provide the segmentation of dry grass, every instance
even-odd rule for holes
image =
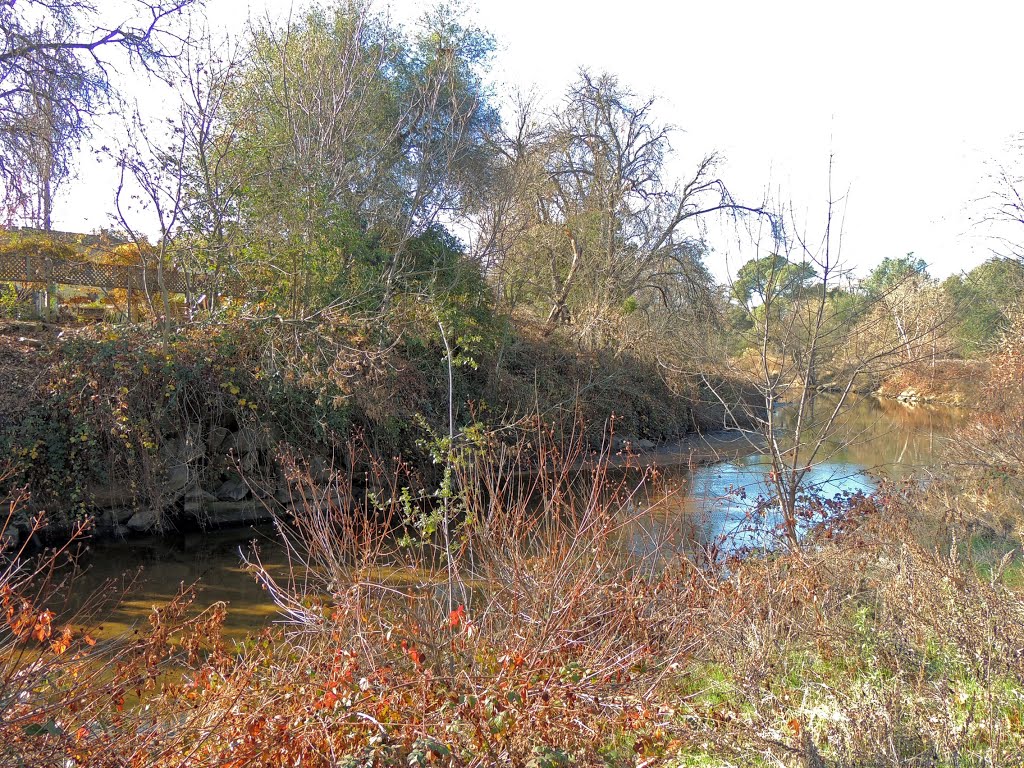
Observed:
[[[581,441],[536,427],[512,447],[481,434],[431,446],[448,470],[437,493],[419,499],[404,491],[404,476],[369,459],[338,461],[338,467],[370,467],[357,475],[341,472],[325,487],[312,484],[298,459],[291,463],[291,487],[307,501],[281,528],[293,565],[289,577],[275,582],[254,560],[254,572],[276,599],[288,624],[228,650],[218,639],[219,610],[191,621],[184,616],[184,597],[142,636],[96,650],[78,633],[62,654],[10,629],[2,647],[9,670],[0,725],[9,764],[68,765],[366,766],[413,765],[621,766],[688,765],[1014,765],[1024,758],[1024,604],[1013,586],[1013,557],[978,568],[956,534],[965,530],[952,517],[945,528],[922,525],[921,499],[886,493],[875,499],[856,498],[795,553],[695,565],[686,553],[667,547],[629,547],[627,534],[644,527],[653,478],[650,471],[612,472],[606,455],[588,456]],[[78,654],[77,670],[92,670],[85,686],[63,671],[65,654]]]
[[[897,397],[902,394],[913,393],[914,398],[924,401],[956,406],[973,405],[979,402],[981,393],[979,385],[985,380],[988,368],[987,362],[952,359],[940,359],[932,361],[924,361],[898,368],[879,385],[878,393],[884,397]]]

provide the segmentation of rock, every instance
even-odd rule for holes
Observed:
[[[225,442],[231,434],[229,430],[224,427],[218,426],[213,426],[208,434],[206,442],[208,452],[212,454],[220,451],[224,446]]]
[[[161,521],[162,516],[159,510],[155,508],[148,508],[137,512],[126,522],[126,527],[130,532],[139,533],[150,531],[158,527]]]
[[[97,517],[97,525],[104,528],[112,528],[123,525],[130,520],[135,513],[135,509],[128,507],[113,507],[102,511]]]
[[[16,526],[8,525],[0,533],[0,552],[7,553],[16,552],[21,541],[21,532]]]
[[[255,482],[251,484],[250,490],[254,499],[272,499],[275,495],[276,486],[272,482],[262,477],[259,482]]]
[[[225,501],[238,502],[246,498],[249,494],[249,489],[245,482],[240,478],[235,478],[225,481],[215,493],[216,500]]]
[[[221,411],[218,418],[217,425],[226,428],[229,433],[237,430],[239,426],[236,414],[230,409],[226,409]]]
[[[616,437],[613,441],[612,446],[614,451],[644,452],[652,450],[657,446],[653,441],[631,437]]]
[[[914,388],[909,388],[899,393],[896,397],[897,401],[904,403],[913,404],[925,402],[928,398],[927,398]]]
[[[244,454],[258,451],[263,447],[264,443],[262,435],[256,430],[250,427],[243,427],[242,429],[230,436],[222,447],[225,450],[233,450],[240,456]]]
[[[130,506],[135,500],[135,494],[130,490],[121,486],[106,486],[90,485],[87,491],[87,496],[94,507],[101,508]]]
[[[242,469],[246,474],[251,475],[255,473],[259,468],[259,459],[257,453],[247,453],[243,455],[240,464]]]
[[[217,500],[216,495],[210,491],[200,486],[198,482],[196,482],[187,490],[186,498],[192,499],[205,502],[212,502]]]
[[[280,486],[275,492],[273,498],[280,504],[287,506],[295,504],[303,504],[316,501],[322,497],[322,493],[306,484],[301,484],[291,488]]]
[[[213,526],[224,526],[267,521],[273,519],[273,512],[263,505],[252,501],[237,502],[225,501],[218,501],[208,505],[206,510],[209,520],[209,524]]]
[[[185,495],[187,490],[195,480],[197,462],[206,454],[205,445],[201,439],[202,434],[201,425],[197,423],[190,423],[186,427],[182,436],[164,441],[159,450],[159,454],[165,468],[165,476],[159,490],[158,502],[165,507],[175,503]]]
[[[330,461],[323,457],[318,455],[312,455],[309,460],[309,470],[311,479],[316,483],[323,484],[330,482],[333,477],[333,468]]]
[[[164,440],[159,449],[159,455],[168,463],[186,463],[193,462],[205,455],[206,451],[205,444],[202,438],[202,429],[200,424],[192,423],[187,426],[183,435]]]
[[[198,482],[193,482],[186,490],[184,497],[184,512],[191,514],[196,514],[202,512],[209,503],[217,501],[217,497],[200,487]]]
[[[18,531],[21,540],[26,540],[35,532],[36,526],[31,515],[25,510],[19,510],[13,517],[8,524],[8,528],[13,528]]]
[[[188,465],[184,463],[171,465],[166,472],[166,478],[161,488],[162,492],[166,495],[173,495],[179,491],[184,491],[189,484],[191,477],[191,473]],[[180,492],[179,497],[184,494]]]

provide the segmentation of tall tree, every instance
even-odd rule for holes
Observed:
[[[653,99],[640,99],[610,74],[594,75],[584,70],[568,91],[560,107],[544,121],[522,116],[503,142],[506,181],[520,185],[518,203],[512,205],[503,193],[496,198],[507,216],[516,216],[528,234],[513,244],[504,239],[502,277],[506,289],[525,294],[542,306],[547,333],[559,325],[574,324],[578,335],[604,346],[605,331],[614,318],[641,310],[677,310],[710,300],[710,280],[701,261],[704,251],[698,222],[711,212],[740,210],[717,175],[718,157],[712,153],[702,158],[688,180],[674,183],[666,174],[666,162],[671,154],[671,128],[655,122]],[[486,217],[492,232],[505,231],[494,211]],[[504,238],[484,236],[480,241],[498,245]]]
[[[497,124],[480,75],[490,49],[490,39],[478,30],[465,27],[441,9],[424,18],[419,34],[409,34],[359,3],[349,2],[328,9],[316,7],[281,27],[267,23],[255,31],[249,63],[240,70],[230,104],[241,130],[232,156],[251,171],[240,208],[242,220],[262,241],[260,260],[273,266],[287,288],[292,312],[299,315],[309,302],[331,301],[331,296],[315,298],[317,285],[332,285],[334,293],[349,293],[361,254],[374,253],[373,271],[386,296],[410,267],[406,246],[442,219],[456,218],[465,195],[473,189],[486,163],[485,135]]]
[[[243,188],[249,178],[248,170],[231,160],[241,126],[232,121],[226,102],[242,64],[239,48],[230,39],[216,39],[205,30],[169,70],[182,83],[176,137],[182,151],[179,156],[181,165],[175,172],[183,187],[183,202],[179,238],[179,250],[186,273],[203,273],[206,305],[212,312],[217,306],[217,296],[226,273],[237,268],[238,254],[246,238],[243,229],[238,226],[239,203]]]
[[[898,258],[886,257],[863,282],[861,287],[876,306],[868,321],[878,324],[879,330],[888,325],[894,332],[909,362],[921,356],[919,348],[924,345],[938,352],[938,342],[936,332],[941,324],[937,318],[949,313],[936,309],[944,296],[928,273],[926,262],[910,253]]]
[[[750,260],[739,269],[732,285],[732,296],[744,306],[750,306],[778,300],[784,301],[797,299],[817,276],[814,266],[807,262],[790,262],[786,257],[779,254],[770,255]]]
[[[923,259],[916,258],[912,252],[903,257],[886,257],[877,265],[863,282],[861,286],[871,297],[878,298],[907,282],[927,281],[929,278],[927,264]]]

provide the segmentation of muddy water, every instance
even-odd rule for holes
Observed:
[[[245,568],[241,555],[258,546],[262,562],[274,573],[284,574],[286,563],[272,526],[194,534],[149,541],[129,541],[95,546],[83,561],[88,567],[75,586],[76,597],[99,591],[109,596],[124,592],[124,599],[105,616],[104,632],[114,634],[145,622],[154,606],[172,597],[183,586],[198,585],[201,606],[224,600],[229,606],[226,634],[235,639],[278,618],[268,595]],[[757,440],[734,434],[691,439],[643,458],[665,468],[654,505],[623,533],[624,548],[643,553],[658,545],[683,550],[731,534],[731,540],[752,545],[760,541],[746,532],[749,511],[756,498],[766,494],[767,458],[758,452]],[[962,415],[952,410],[926,407],[908,407],[895,402],[861,398],[844,414],[840,428],[823,443],[808,481],[821,494],[828,497],[847,491],[873,491],[881,480],[926,474],[939,458]],[[778,412],[784,431],[794,425],[792,412],[784,407]],[[814,407],[827,409],[830,401],[822,400]]]

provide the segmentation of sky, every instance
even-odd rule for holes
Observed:
[[[883,258],[915,253],[939,278],[970,268],[992,255],[993,242],[977,219],[982,218],[992,164],[1013,162],[1010,140],[1024,132],[1019,36],[1024,26],[1024,2],[824,2],[681,1],[478,0],[465,3],[469,19],[493,33],[498,46],[491,75],[496,95],[533,87],[555,102],[581,68],[615,73],[635,94],[657,96],[657,118],[677,127],[673,171],[682,178],[705,153],[718,152],[725,158],[720,174],[738,201],[759,203],[766,194],[787,202],[794,212],[795,228],[817,238],[826,218],[831,161],[833,194],[842,223],[842,262],[862,275]],[[56,212],[57,225],[88,230],[109,223],[108,207],[83,184],[85,174]],[[722,279],[754,253],[735,231],[711,223],[708,266]],[[244,17],[238,0],[207,0],[210,23],[240,29]],[[426,6],[418,0],[394,0],[376,5],[401,21],[416,19]],[[249,13],[282,16],[289,10],[288,0],[251,0]],[[108,170],[94,167],[89,174],[94,180]]]

